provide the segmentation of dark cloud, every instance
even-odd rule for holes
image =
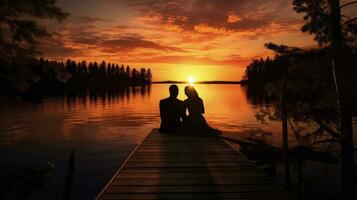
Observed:
[[[161,51],[184,52],[188,52],[180,48],[171,46],[164,45],[147,39],[138,34],[123,33],[119,30],[124,28],[116,26],[109,29],[104,27],[104,29],[93,26],[86,26],[80,26],[72,27],[64,31],[62,35],[62,39],[76,46],[84,45],[89,46],[97,49],[107,53],[115,53],[119,51],[131,51],[139,48],[160,50]]]
[[[77,44],[92,45],[97,45],[102,41],[105,36],[101,34],[99,30],[97,31],[78,31],[72,30],[69,37],[70,41]]]
[[[125,2],[128,6],[141,12],[147,16],[160,16],[162,23],[177,25],[185,30],[193,31],[196,25],[207,25],[216,28],[223,28],[229,30],[253,30],[259,28],[265,28],[273,23],[278,24],[286,24],[286,20],[291,21],[292,17],[291,2],[287,0],[276,0],[272,1],[264,0],[169,0],[165,1],[159,0],[122,0],[119,2]],[[234,18],[230,18],[230,16],[234,16]]]
[[[92,23],[104,21],[108,21],[107,20],[97,17],[85,16],[81,16],[83,17],[78,17],[77,20],[78,22],[83,23]]]
[[[59,35],[56,34],[50,37],[43,38],[39,44],[39,49],[42,50],[42,56],[53,59],[58,59],[60,60],[67,57],[75,57],[82,56],[83,54],[81,50],[74,48],[65,46],[65,41],[63,41]]]
[[[122,37],[115,39],[104,40],[99,43],[99,45],[103,47],[107,52],[113,52],[125,50],[131,50],[139,48],[153,49],[167,51],[176,51],[183,52],[185,51],[179,48],[161,45],[157,43],[147,40],[140,38],[141,37],[125,36],[127,37]]]
[[[140,48],[160,50],[164,51],[187,52],[181,48],[162,45],[158,43],[145,39],[138,35],[132,34],[134,35],[127,35],[119,36],[112,38],[103,34],[99,31],[84,31],[79,34],[74,34],[76,35],[71,34],[70,39],[73,42],[77,44],[83,44],[95,47],[101,48],[105,52],[114,53],[120,51],[129,51]]]

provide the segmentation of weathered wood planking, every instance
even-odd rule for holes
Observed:
[[[296,199],[290,195],[280,186],[275,183],[266,175],[260,171],[249,161],[218,137],[206,135],[180,134],[169,134],[161,133],[155,128],[133,152],[118,171],[104,188],[96,199],[144,200],[161,199],[171,199],[175,200],[186,199],[272,199]]]

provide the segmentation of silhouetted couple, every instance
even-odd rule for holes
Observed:
[[[208,125],[203,115],[205,111],[202,99],[199,96],[197,92],[194,87],[190,86],[185,86],[185,94],[188,98],[186,100],[182,101],[177,98],[179,90],[177,85],[172,85],[169,87],[170,97],[167,98],[160,101],[160,111],[161,121],[160,132],[175,132],[181,130],[195,131],[199,131],[199,132],[212,130]],[[188,110],[189,115],[186,115],[186,110]]]

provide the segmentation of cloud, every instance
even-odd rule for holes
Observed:
[[[174,47],[166,46],[147,40],[143,39],[139,37],[127,36],[123,36],[125,37],[121,37],[114,39],[110,39],[101,41],[99,44],[106,52],[127,51],[128,51],[139,48],[152,49],[166,51],[170,51],[187,52],[177,47]]]
[[[85,45],[91,46],[94,48],[101,48],[104,52],[108,52],[113,53],[121,51],[130,51],[141,48],[144,49],[151,49],[163,51],[182,52],[188,52],[180,48],[163,45],[143,38],[140,36],[134,34],[130,35],[120,35],[112,37],[113,36],[107,36],[101,32],[91,31],[86,32],[82,32],[82,34],[70,36],[70,40],[75,43]]]
[[[122,0],[119,2],[124,2],[129,7],[140,12],[148,17],[153,16],[159,16],[161,23],[175,25],[186,31],[195,31],[195,26],[204,25],[219,29],[222,28],[228,30],[238,31],[247,30],[254,30],[260,28],[267,28],[272,24],[286,24],[286,21],[291,21],[294,17],[291,10],[291,2],[286,0],[276,0],[272,1],[264,0],[169,0],[165,1],[159,0]]]
[[[122,53],[122,54],[131,52],[137,49],[156,50],[156,53],[161,52],[178,52],[180,53],[189,52],[181,48],[169,45],[164,44],[160,41],[155,41],[151,39],[147,39],[139,33],[130,33],[127,26],[104,26],[104,27],[82,24],[78,24],[80,25],[70,23],[58,28],[58,30],[51,31],[58,37],[56,37],[58,41],[68,46],[75,47],[80,50],[84,52],[91,53],[96,52],[96,54],[101,53],[108,53],[115,54]],[[64,45],[59,45],[58,49],[59,48]]]
[[[66,45],[65,41],[62,40],[60,35],[56,34],[55,34],[50,37],[42,38],[41,42],[39,44],[39,49],[43,51],[41,56],[45,56],[46,58],[62,60],[67,57],[76,57],[83,56],[83,54],[81,50],[76,48],[71,47]]]
[[[82,16],[77,18],[76,17],[75,21],[81,23],[94,23],[101,22],[112,21],[110,20],[97,17],[87,16]]]
[[[298,32],[302,20],[295,16],[291,8],[291,2],[286,0],[163,0],[103,0],[95,2],[100,2],[123,13],[123,18],[118,19],[112,14],[98,10],[89,16],[86,12],[74,12],[70,19],[54,26],[50,26],[52,31],[57,34],[56,41],[42,45],[42,51],[49,55],[69,57],[77,57],[83,59],[103,59],[150,63],[190,63],[220,65],[243,65],[248,60],[244,57],[251,57],[265,52],[264,43],[270,40],[277,41],[283,39],[290,42],[289,34]]]

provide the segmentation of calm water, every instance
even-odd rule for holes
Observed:
[[[73,193],[75,198],[81,196],[81,199],[93,198],[133,149],[149,132],[153,128],[159,127],[160,120],[158,104],[159,100],[168,96],[168,84],[154,84],[150,87],[140,87],[106,93],[84,93],[63,97],[51,97],[36,101],[22,101],[14,99],[1,99],[0,112],[0,160],[5,163],[28,166],[45,164],[49,161],[55,162],[57,184],[50,191],[37,193],[34,195],[33,199],[41,197],[60,199],[63,191],[67,161],[69,155],[72,150],[76,150],[76,157]],[[225,132],[238,135],[243,130],[261,128],[272,131],[273,135],[268,139],[272,144],[279,145],[280,141],[280,125],[277,121],[264,125],[256,120],[255,113],[260,107],[249,102],[243,90],[240,85],[200,85],[194,85],[205,103],[206,111],[205,117],[210,125]],[[179,99],[185,99],[182,88],[186,85],[179,85],[180,89]]]

